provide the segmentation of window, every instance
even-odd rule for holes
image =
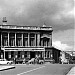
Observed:
[[[24,38],[24,46],[28,46],[28,39]]]
[[[17,46],[22,46],[22,41],[19,37],[17,40]]]
[[[35,42],[34,39],[31,38],[30,41],[30,46],[35,46]]]
[[[25,33],[24,35],[24,39],[23,44],[24,46],[28,46],[28,33]]]
[[[10,41],[10,46],[15,46],[15,41],[16,40],[12,39]]]
[[[4,46],[8,46],[8,33],[3,33],[2,38],[2,45]]]
[[[17,33],[17,37],[15,38],[17,38],[16,42],[17,46],[22,46],[22,35],[19,33]]]
[[[14,33],[10,33],[9,36],[9,41],[10,39],[9,44],[11,46],[15,46],[15,34]]]
[[[31,33],[30,36],[30,46],[35,46],[35,34]]]
[[[4,43],[3,44],[4,46],[8,46],[8,39],[4,39]]]
[[[41,38],[41,46],[49,46],[49,39],[47,38]]]

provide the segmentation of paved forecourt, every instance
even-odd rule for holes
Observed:
[[[3,71],[0,71],[0,75],[66,75],[73,66],[75,66],[75,65],[71,64],[73,65],[65,64],[61,65],[63,64],[50,64],[36,65],[38,64],[32,65],[18,64],[17,65],[13,65],[17,68]]]

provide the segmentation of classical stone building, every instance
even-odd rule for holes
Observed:
[[[4,23],[3,25],[0,25],[0,38],[1,36],[0,41],[1,41],[0,46],[1,47],[0,54],[0,58],[5,58],[9,60],[10,60],[15,57],[16,58],[25,58],[27,57],[31,59],[31,58],[38,57],[44,58],[45,60],[56,59],[56,57],[58,58],[59,58],[60,52],[59,50],[55,50],[53,46],[52,48],[52,32],[53,30],[51,26],[47,27],[46,25],[41,26],[43,27],[33,26],[26,26],[10,25],[6,25],[5,23],[4,22],[6,22],[7,21],[2,22]],[[58,62],[57,59],[56,62]],[[52,56],[56,56],[54,57]]]

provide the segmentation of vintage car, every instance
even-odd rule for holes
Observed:
[[[35,58],[33,58],[26,63],[30,64],[34,64],[35,62]]]
[[[65,60],[61,60],[62,64],[69,64],[69,60],[67,59],[63,59]]]
[[[43,58],[39,58],[39,62],[38,63],[40,64],[44,64],[45,62]]]
[[[15,58],[15,63],[18,64],[24,64],[24,58],[17,58],[16,60]]]
[[[0,65],[3,64],[12,64],[13,62],[14,61],[9,61],[5,59],[0,59]]]

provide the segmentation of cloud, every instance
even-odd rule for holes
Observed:
[[[49,26],[51,25],[54,29],[55,30],[61,30],[60,28],[62,27],[62,30],[71,29],[74,27],[73,15],[73,11],[72,11],[74,7],[74,5],[73,0],[0,0],[0,8],[2,9],[1,12],[3,13],[0,13],[0,18],[1,16],[0,20],[1,22],[2,17],[5,16],[6,16],[8,20],[8,24],[12,24],[25,25],[37,25],[42,26],[45,21],[46,23],[46,25]]]
[[[73,46],[69,46],[66,44],[60,42],[62,41],[55,41],[54,43],[53,41],[53,46],[58,49],[62,51],[71,51],[72,47]]]
[[[69,45],[73,46],[74,49],[74,29],[73,31],[74,27],[74,11],[75,7],[74,4],[74,0],[0,0],[0,24],[2,24],[2,19],[3,17],[7,17],[8,23],[9,24],[11,24],[16,25],[14,24],[21,25],[29,25],[34,26],[32,25],[36,26],[39,25],[37,26],[42,26],[44,22],[45,22],[47,26],[52,26],[54,31],[53,34],[53,41],[59,41],[63,44],[67,44],[69,47]]]
[[[69,29],[67,30],[61,31],[53,32],[53,40],[54,42],[59,41],[61,41],[57,43],[62,44],[64,44],[66,46],[72,47],[71,48],[72,51],[75,50],[75,38],[74,40],[75,36],[75,29]],[[62,48],[62,47],[61,46],[61,48]]]

